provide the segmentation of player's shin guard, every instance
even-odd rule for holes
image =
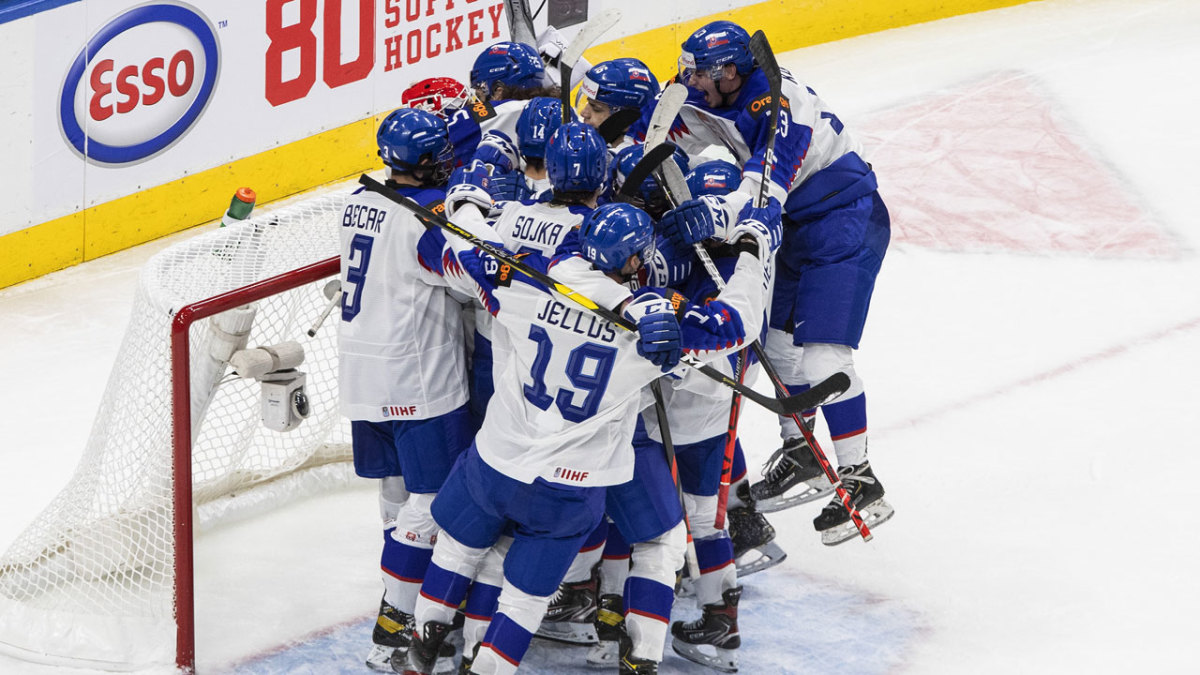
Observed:
[[[516,671],[524,655],[550,601],[551,596],[534,596],[520,590],[506,581],[499,599],[498,610],[490,624],[471,667],[471,672],[477,675],[510,675]]]
[[[601,596],[608,595],[620,595],[623,591],[625,581],[629,573],[631,547],[616,527],[610,527],[602,556],[599,593]]]
[[[626,610],[626,629],[632,642],[631,654],[636,658],[657,662],[661,660],[674,594],[675,571],[682,566],[686,544],[686,530],[682,522],[667,532],[652,540],[635,544],[632,555],[632,567],[625,588]]]
[[[443,532],[435,548],[423,582],[414,612],[418,630],[427,622],[451,623],[464,598],[479,565],[488,550],[468,547]]]
[[[727,534],[720,533],[703,539],[696,541],[697,556],[701,572],[700,578],[695,582],[694,587],[697,600],[700,605],[717,604],[721,602],[723,592],[736,586],[737,572],[734,562],[733,545]]]
[[[503,582],[503,564],[511,539],[503,536],[493,548],[488,551],[478,569],[468,595],[464,609],[463,642],[464,659],[470,659],[477,646],[481,642],[498,607],[498,600]]]
[[[413,613],[417,596],[432,554],[433,540],[439,530],[428,509],[435,494],[412,494],[396,514],[395,527],[386,538],[381,561],[381,568],[384,574],[385,602],[405,613]]]

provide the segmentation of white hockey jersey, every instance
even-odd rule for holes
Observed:
[[[545,288],[541,284],[450,238],[449,247],[455,254],[444,255],[441,271],[452,284],[479,297],[497,319],[496,332],[504,330],[511,350],[495,380],[495,391],[476,441],[481,457],[492,467],[517,480],[528,483],[539,477],[551,482],[579,486],[617,485],[633,478],[634,452],[631,443],[643,387],[662,374],[658,367],[638,355],[634,336]],[[708,361],[744,346],[745,336],[759,334],[765,298],[764,268],[754,255],[742,254],[729,284],[718,300],[703,306],[688,305],[681,321],[685,348]],[[595,287],[584,287],[584,269],[577,268],[569,285],[586,296],[606,286],[622,288],[597,271],[589,271]],[[567,284],[559,265],[534,253],[522,258],[529,266],[542,269]],[[496,236],[480,230],[481,218],[469,227],[482,238],[494,240]],[[607,305],[611,298],[593,298],[599,304]]]
[[[351,420],[372,421],[425,419],[445,414],[465,404],[468,398],[461,305],[449,295],[445,279],[419,266],[416,244],[424,229],[409,212],[381,195],[360,189],[347,203],[340,226],[342,303],[339,330],[339,388],[341,413]],[[400,186],[399,193],[426,205],[441,200],[445,194],[438,190]]]

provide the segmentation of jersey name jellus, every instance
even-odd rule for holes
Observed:
[[[372,232],[380,232],[382,223],[388,214],[386,210],[363,205],[354,204],[347,206],[344,213],[342,226],[355,228]]]
[[[568,307],[559,302],[551,300],[543,306],[536,318],[539,321],[558,326],[575,333],[605,342],[612,342],[615,338],[615,330],[612,324],[607,321],[589,313]]]
[[[519,216],[516,220],[514,229],[512,233],[512,237],[526,242],[535,243],[545,246],[558,246],[560,235],[564,228],[564,224],[551,221],[541,220],[526,216]]]

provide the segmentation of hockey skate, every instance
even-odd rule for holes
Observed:
[[[763,571],[786,560],[787,554],[775,541],[776,532],[763,515],[752,508],[744,506],[740,506],[727,510],[728,531],[732,542],[738,579]]]
[[[749,487],[749,495],[760,512],[766,513],[775,512],[822,498],[834,489],[808,445],[802,438],[790,438],[769,458],[763,480]]]
[[[626,634],[623,613],[623,596],[615,594],[607,594],[599,597],[597,616],[595,624],[598,642],[591,647],[587,656],[587,662],[589,666],[600,667],[609,667],[619,660],[619,645],[621,637]]]
[[[871,529],[889,520],[894,514],[894,508],[884,500],[884,488],[875,476],[868,461],[863,463],[839,468],[839,476],[845,489],[849,492],[851,502],[859,511],[864,523]],[[857,530],[840,498],[835,496],[823,509],[813,522],[815,529],[822,534],[822,543],[829,546],[838,545],[859,535]]]
[[[373,670],[381,672],[393,672],[390,663],[393,652],[399,650],[403,652],[408,648],[413,625],[414,617],[393,607],[382,599],[379,613],[372,635],[372,648],[366,659],[366,665]]]
[[[619,670],[619,675],[658,675],[658,663],[647,659],[640,659],[632,656],[632,640],[627,634],[621,633],[619,643],[620,647]]]
[[[740,646],[737,619],[738,604],[742,590],[741,586],[724,591],[722,604],[704,605],[701,619],[689,622],[674,622],[670,630],[673,636],[672,647],[677,654],[693,662],[725,672],[737,672],[737,651]]]
[[[591,645],[599,642],[595,625],[597,614],[598,568],[593,570],[588,580],[561,584],[558,591],[553,598],[535,636],[567,644],[584,645]]]
[[[423,633],[415,628],[411,634],[409,647],[406,651],[396,650],[390,660],[393,671],[405,675],[431,675],[434,671],[439,655],[449,634],[453,629],[451,624],[433,621],[429,621],[424,624]]]

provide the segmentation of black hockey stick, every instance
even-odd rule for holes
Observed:
[[[665,455],[683,515],[687,541],[687,547],[685,557],[689,573],[693,579],[699,579],[701,573],[692,532],[686,511],[686,505],[681,484],[679,479],[675,451],[670,432],[668,417],[661,388],[661,379],[655,379],[649,385],[654,398],[654,406]]]
[[[648,151],[644,151],[642,157],[630,172],[617,195],[617,200],[628,203],[632,201],[637,195],[640,185],[658,169],[667,159],[671,158],[677,148],[669,142],[664,142],[651,147]]]
[[[506,250],[477,237],[467,230],[363,174],[359,180],[360,184],[414,213],[426,227],[438,227],[464,240],[505,264],[547,286],[551,289],[626,331],[636,332],[637,325],[612,310],[599,306],[592,300],[540,271],[525,264]],[[813,407],[832,397],[839,395],[849,387],[849,378],[843,373],[837,373],[806,391],[799,394],[778,399],[758,393],[691,355],[684,353],[681,363],[699,371],[714,380],[733,389],[771,411],[781,415],[790,415]]]
[[[622,137],[632,124],[640,118],[642,111],[638,108],[622,108],[611,113],[599,126],[597,130],[606,143],[611,144]]]

